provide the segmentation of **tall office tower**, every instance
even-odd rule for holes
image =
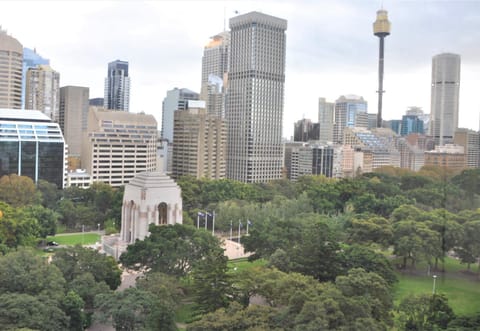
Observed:
[[[334,143],[341,144],[343,143],[343,136],[344,128],[348,127],[351,128],[357,127],[362,128],[368,128],[367,102],[362,97],[354,95],[342,95],[336,100],[335,105],[333,136]]]
[[[429,133],[430,114],[425,114],[421,107],[411,106],[406,110],[406,114],[407,116],[414,115],[418,117],[423,123],[423,127],[424,133]]]
[[[220,117],[224,117],[225,99],[225,82],[228,71],[229,52],[230,44],[230,33],[225,31],[212,37],[208,45],[205,46],[204,50],[204,54],[202,58],[202,78],[200,95],[200,99],[206,101],[206,108],[209,113]]]
[[[417,133],[424,134],[424,122],[416,115],[403,115],[402,118],[401,122],[400,133],[402,136],[406,136],[412,133]]]
[[[390,34],[391,24],[388,20],[388,12],[382,9],[377,11],[377,18],[373,25],[374,35],[379,38],[379,65],[378,76],[379,86],[377,91],[379,95],[378,100],[377,127],[382,127],[382,97],[384,92],[383,87],[384,60],[384,38]]]
[[[59,85],[60,75],[48,65],[40,65],[34,68],[29,68],[26,75],[25,96],[25,109],[32,109],[40,111],[49,117],[55,122],[59,122]]]
[[[87,118],[89,107],[89,87],[70,86],[60,87],[60,100],[59,123],[69,149],[69,157],[80,158],[82,149],[83,134],[87,127]]]
[[[0,85],[0,108],[21,109],[22,107],[22,73],[23,47],[18,40],[8,35],[6,31],[0,28],[0,78],[1,76]]]
[[[458,127],[459,99],[460,75],[460,55],[448,53],[443,53],[433,57],[432,62],[431,104],[430,123],[430,135],[434,137],[437,145],[443,145],[452,142],[455,131]]]
[[[206,108],[194,108],[192,104],[187,110],[181,110],[175,111],[174,121],[173,155],[172,178],[178,178],[185,175],[189,175],[196,178],[221,179],[226,177],[226,141],[227,137],[226,124],[225,120],[215,115],[207,114]]]
[[[314,123],[309,119],[303,119],[298,121],[294,125],[294,142],[307,142],[311,140],[319,140],[319,123]]]
[[[171,143],[173,140],[174,114],[175,110],[184,110],[188,108],[188,100],[199,100],[199,94],[188,89],[184,88],[174,88],[173,90],[167,91],[167,95],[164,99],[162,105],[162,138],[167,139]]]
[[[36,51],[36,49],[23,48],[23,52],[22,79],[22,109],[26,108],[25,107],[26,85],[26,78],[28,69],[32,68],[36,68],[40,65],[49,65],[51,60],[41,57]]]
[[[228,80],[226,118],[228,123],[227,168],[227,178],[247,182],[263,182],[282,178],[283,159],[282,130],[283,105],[285,74],[286,36],[287,20],[255,12],[230,18],[231,38],[230,68]]]
[[[463,128],[460,128],[455,131],[454,136],[454,144],[458,145],[463,146],[466,156],[466,166],[469,168],[478,168],[480,165],[480,133],[476,131]]]
[[[104,104],[104,108],[114,110],[129,111],[130,87],[129,66],[127,61],[116,60],[108,64],[107,78],[105,78]]]
[[[319,140],[322,142],[332,142],[333,140],[334,111],[335,104],[331,102],[326,102],[326,98],[319,98],[318,110],[319,134]]]
[[[147,115],[143,113],[133,113],[101,109],[93,106],[89,111],[87,129],[83,136],[82,155],[82,165],[91,176],[93,182],[102,182],[117,187],[127,184],[137,173],[156,171],[157,159],[157,148],[156,144],[157,136],[157,123],[153,115]]]
[[[30,110],[8,109],[0,109],[0,177],[6,175],[15,174],[29,177],[36,183],[40,180],[45,180],[56,185],[60,189],[64,187],[65,169],[65,142],[58,124],[52,122],[50,118],[38,111]]]

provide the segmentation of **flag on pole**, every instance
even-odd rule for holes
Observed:
[[[204,217],[205,217],[205,214],[201,212],[199,212],[198,211],[197,216]]]

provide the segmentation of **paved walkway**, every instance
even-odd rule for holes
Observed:
[[[223,239],[223,244],[222,246],[225,250],[224,254],[230,259],[236,259],[244,257],[247,257],[253,253],[246,253],[244,250],[243,245],[239,244],[237,243],[239,242],[232,241],[228,239]]]

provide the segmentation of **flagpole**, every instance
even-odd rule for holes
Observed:
[[[250,221],[248,220],[247,220],[246,235],[248,235],[249,231],[249,225]]]
[[[207,212],[206,210],[204,219],[205,221],[205,230],[207,230],[208,215],[208,210]]]
[[[232,237],[233,227],[233,222],[231,219],[230,230],[230,241],[232,241]]]
[[[214,230],[215,232],[215,211],[213,211],[213,218],[212,233],[213,237],[215,234]]]
[[[199,229],[199,218],[200,216],[198,212],[197,213],[197,229]]]

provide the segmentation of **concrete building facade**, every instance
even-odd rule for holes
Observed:
[[[55,122],[59,122],[59,113],[60,89],[59,85],[60,81],[60,74],[48,65],[39,65],[33,68],[29,68],[26,73],[25,84],[25,109],[39,110],[50,118]]]
[[[227,178],[245,182],[264,182],[282,178],[283,160],[282,125],[283,118],[284,96],[286,49],[286,38],[287,20],[256,12],[250,12],[230,19],[231,37],[230,67],[228,81],[226,118],[228,125],[228,139]]]
[[[225,104],[226,90],[225,85],[227,78],[229,66],[230,34],[227,30],[212,37],[209,43],[205,46],[202,61],[202,79],[201,84],[200,99],[206,101],[206,108],[208,113],[223,118],[225,115]]]
[[[93,182],[100,181],[115,187],[125,185],[140,172],[149,172],[156,171],[157,161],[157,123],[153,115],[140,114],[108,110],[92,107],[88,114],[87,130],[84,134],[81,157],[82,165],[91,176]]]
[[[466,155],[466,164],[467,168],[478,168],[480,165],[480,133],[476,131],[462,128],[460,128],[455,131],[454,136],[454,144],[459,145],[464,147],[464,151]]]
[[[323,143],[329,142],[333,142],[334,113],[335,103],[331,102],[327,102],[325,98],[319,98],[318,107],[318,112],[319,134],[319,141]]]
[[[9,109],[22,109],[22,82],[23,60],[23,47],[19,41],[11,36],[4,30],[0,29],[0,77],[3,79],[0,79],[0,108]]]
[[[215,115],[208,114],[206,108],[191,108],[184,110],[177,110],[174,114],[173,158],[172,171],[172,178],[178,178],[184,175],[190,175],[196,178],[221,179],[226,177],[226,152],[227,128],[225,120]]]
[[[200,95],[195,92],[185,88],[175,88],[172,90],[167,91],[167,95],[164,99],[162,105],[162,126],[161,128],[162,138],[167,139],[171,144],[173,140],[174,115],[174,112],[178,110],[184,110],[188,108],[188,101],[191,100],[195,101],[199,99]]]
[[[83,134],[86,130],[87,126],[87,120],[89,105],[89,87],[71,86],[65,86],[60,88],[59,116],[58,120],[66,141],[69,147],[69,157],[74,157],[79,158],[82,150]]]
[[[449,53],[443,53],[433,57],[432,62],[431,102],[430,125],[430,135],[434,137],[437,145],[443,145],[452,142],[454,133],[458,127],[459,113],[460,66],[460,55]]]
[[[456,145],[452,144],[445,144],[447,145],[436,146],[434,150],[429,151],[425,151],[425,166],[435,166],[448,168],[454,172],[459,173],[467,167],[467,160],[463,146]]]

